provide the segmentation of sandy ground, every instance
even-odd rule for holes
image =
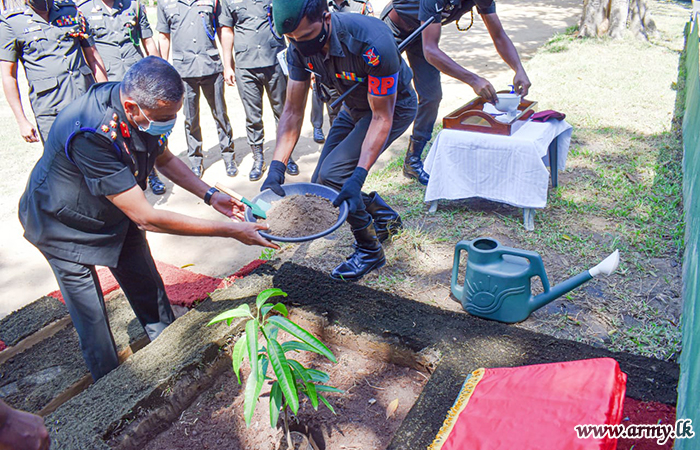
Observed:
[[[46,262],[38,251],[22,237],[23,231],[17,217],[17,204],[25,186],[28,174],[41,153],[39,144],[27,144],[22,141],[10,110],[4,98],[0,102],[0,156],[3,163],[0,170],[0,318],[57,288],[57,284]],[[154,257],[158,260],[180,266],[191,264],[190,270],[213,276],[229,275],[262,253],[259,247],[245,247],[232,239],[216,238],[186,237],[149,233],[149,240]],[[515,0],[498,4],[499,16],[525,62],[553,35],[577,23],[581,6],[579,0],[549,0],[535,1]],[[255,196],[263,180],[253,183],[247,179],[253,161],[245,137],[245,116],[236,88],[228,88],[226,94],[229,116],[232,123],[240,174],[234,178],[227,178],[217,149],[215,126],[206,103],[202,103],[202,126],[204,134],[205,171],[203,179],[210,184],[221,182],[246,196]],[[497,89],[505,89],[512,78],[512,71],[499,59],[483,24],[477,16],[473,28],[464,35],[452,25],[443,28],[443,48],[462,65],[490,79]],[[189,193],[167,181],[168,192],[162,196],[155,196],[148,190],[146,196],[156,207],[204,218],[222,220],[221,216]],[[294,155],[300,166],[301,174],[297,177],[288,177],[288,182],[308,181],[322,146],[311,140],[312,128],[307,119]],[[440,118],[475,96],[471,88],[453,79],[443,78],[444,99],[441,106]],[[181,115],[170,140],[171,151],[184,157],[186,150],[183,125],[184,119]],[[275,145],[272,113],[266,103],[264,120],[267,125],[266,157],[270,158]],[[382,156],[378,164],[383,164],[404,149],[407,138],[405,134]],[[376,11],[381,11],[386,1],[373,1]],[[26,101],[26,82],[19,80]],[[31,117],[29,104],[25,101],[25,109]]]

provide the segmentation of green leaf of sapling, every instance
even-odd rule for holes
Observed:
[[[232,354],[232,362],[234,373],[236,374],[239,384],[241,383],[240,374],[240,366],[244,357],[247,346],[247,335],[243,334],[238,340],[234,346]]]
[[[299,406],[298,392],[288,363],[280,344],[276,341],[268,340],[268,346],[270,362],[273,368],[283,394],[289,404],[290,408],[295,415],[297,413]]]
[[[314,410],[318,410],[319,401],[317,396],[317,392],[314,384],[310,382],[306,382],[306,393],[309,398],[311,401],[312,406]]]
[[[279,384],[276,380],[272,386],[270,396],[270,415],[271,425],[273,428],[277,426],[279,416],[282,405],[282,392],[280,388]]]
[[[304,351],[315,352],[315,350],[309,345],[299,341],[289,341],[281,344],[284,351],[286,353],[290,351]]]
[[[244,303],[238,306],[237,308],[225,311],[216,316],[207,324],[208,326],[226,320],[229,326],[234,318],[247,317],[251,317],[249,305]]]
[[[314,369],[307,369],[306,372],[307,376],[315,383],[319,383],[324,384],[330,380],[330,376],[325,372]]]
[[[286,297],[288,293],[286,293],[280,289],[276,288],[270,288],[272,289],[267,289],[258,294],[256,301],[256,305],[257,309],[260,309],[270,297],[277,296],[282,296]]]
[[[249,320],[246,324],[247,347],[251,370],[251,376],[257,380],[259,375],[258,372],[258,320]]]
[[[335,415],[336,413],[335,411],[328,401],[320,394],[318,394],[319,399],[323,402],[326,407]]]
[[[335,363],[337,362],[332,352],[323,343],[310,333],[295,323],[284,317],[278,316],[273,316],[268,319],[269,323],[292,335],[312,347],[314,352],[323,355],[331,361]]]

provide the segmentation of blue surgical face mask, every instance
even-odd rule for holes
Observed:
[[[177,118],[172,119],[167,121],[154,121],[149,118],[137,102],[137,106],[141,112],[141,113],[149,122],[149,126],[145,128],[137,123],[138,128],[139,130],[155,136],[160,136],[168,133],[174,128]]]

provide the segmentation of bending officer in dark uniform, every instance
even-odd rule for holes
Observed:
[[[431,139],[442,95],[440,72],[445,73],[471,86],[478,95],[491,102],[496,101],[496,91],[489,81],[462,67],[446,54],[439,46],[442,26],[454,22],[459,30],[466,31],[471,25],[463,25],[459,20],[475,7],[482,18],[499,54],[515,73],[513,84],[518,93],[525,96],[531,84],[522,65],[518,54],[512,42],[505,32],[496,12],[495,2],[491,0],[392,0],[382,13],[382,18],[392,30],[397,40],[401,41],[431,17],[435,18],[434,23],[428,25],[422,33],[421,38],[407,47],[406,54],[414,75],[414,84],[419,100],[417,114],[405,159],[404,172],[405,177],[416,179],[426,186],[430,177],[424,172],[421,157],[427,142]]]
[[[155,339],[174,319],[162,280],[156,269],[144,231],[186,235],[231,237],[249,245],[276,246],[263,239],[257,231],[267,225],[204,220],[151,207],[144,195],[147,175],[155,165],[169,179],[199,197],[227,217],[241,219],[244,208],[242,204],[206,184],[194,175],[188,167],[167,149],[167,140],[182,104],[184,88],[177,70],[158,57],[147,57],[134,65],[126,74],[123,81],[98,84],[60,113],[46,143],[43,155],[34,168],[19,206],[19,218],[25,230],[25,238],[37,247],[47,259],[56,277],[78,335],[84,358],[93,378],[97,380],[118,365],[117,353],[107,318],[95,265],[107,266],[121,286],[137,317],[150,339]]]
[[[224,79],[229,86],[236,84],[246,115],[247,140],[252,149],[254,163],[248,178],[252,181],[260,180],[266,168],[263,152],[264,136],[263,113],[263,93],[267,93],[277,125],[283,109],[287,83],[286,77],[277,58],[277,54],[283,51],[286,47],[284,40],[273,35],[267,17],[271,0],[222,0],[221,31],[221,39],[224,63]],[[290,175],[299,175],[298,167],[290,157],[286,172]],[[235,50],[235,62],[232,56]]]
[[[79,9],[90,22],[96,47],[104,63],[109,81],[121,81],[128,69],[146,55],[160,56],[147,16],[145,8],[138,0],[84,0],[78,4]],[[149,175],[148,182],[154,194],[161,195],[165,193],[165,185],[158,177],[154,169]]]
[[[31,0],[24,6],[4,11],[0,17],[0,68],[2,75],[4,93],[19,126],[21,135],[26,142],[45,142],[57,114],[85,92],[96,81],[107,81],[103,63],[95,48],[88,23],[71,0]],[[22,106],[17,79],[18,60],[22,63],[29,86],[29,100],[36,119],[37,128],[28,120]]]
[[[158,20],[156,29],[160,32],[160,50],[163,58],[168,59],[172,46],[172,61],[185,83],[185,98],[183,107],[185,116],[185,133],[187,140],[189,161],[192,171],[200,178],[203,174],[203,165],[202,136],[199,113],[200,105],[200,89],[210,107],[218,132],[219,145],[227,176],[234,177],[238,172],[234,151],[234,144],[224,96],[224,87],[223,68],[216,42],[221,6],[217,0],[160,0],[158,4]]]
[[[369,170],[383,151],[408,128],[415,116],[416,97],[410,82],[412,73],[401,57],[390,30],[377,19],[357,14],[330,14],[325,0],[273,0],[273,18],[277,32],[285,35],[292,41],[288,52],[289,80],[286,103],[279,125],[274,159],[264,186],[283,196],[285,163],[297,143],[304,118],[304,110],[309,89],[310,75],[314,74],[316,81],[338,90],[341,94],[359,82],[361,86],[349,95],[331,128],[311,180],[340,191],[334,205],[348,201],[350,212],[347,219],[355,238],[355,251],[348,259],[333,270],[331,276],[336,279],[357,280],[367,273],[384,265],[385,259],[381,243],[402,226],[399,215],[386,204],[376,192],[364,195],[362,188]]]
[[[325,142],[325,138],[322,127],[323,127],[324,103],[328,109],[329,123],[332,124],[339,111],[342,106],[339,106],[334,110],[330,108],[330,104],[334,102],[339,96],[336,90],[329,89],[323,92],[319,92],[319,85],[312,80],[312,86],[314,93],[312,99],[310,119],[314,129],[313,134],[314,142],[321,143]],[[372,16],[374,15],[372,6],[369,0],[329,0],[328,3],[330,12],[342,12],[355,13]]]

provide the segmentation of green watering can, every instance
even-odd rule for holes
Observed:
[[[472,241],[461,241],[456,245],[452,272],[451,289],[454,296],[461,301],[463,308],[472,315],[507,323],[513,323],[523,321],[534,311],[542,307],[600,274],[610,275],[619,266],[619,250],[614,252],[599,264],[551,288],[540,255],[535,252],[506,247],[499,244],[496,240],[488,238],[479,238]],[[460,286],[457,281],[461,251],[468,251],[464,286]],[[539,276],[545,292],[536,296],[532,296],[530,279]]]

